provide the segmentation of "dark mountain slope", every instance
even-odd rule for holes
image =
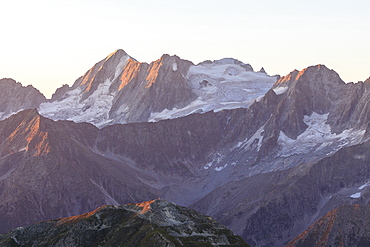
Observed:
[[[92,212],[81,215],[38,223],[25,228],[19,228],[6,234],[0,235],[0,246],[77,246],[171,246],[249,246],[240,237],[235,235],[229,230],[215,221],[211,218],[202,215],[193,210],[175,205],[162,200],[155,200],[136,204],[132,204],[117,206],[103,206]]]
[[[237,181],[232,182],[217,189],[190,207],[206,214],[213,215],[218,221],[234,230],[253,246],[281,246],[301,232],[311,224],[332,209],[341,205],[356,203],[367,204],[370,200],[370,191],[368,186],[361,188],[370,178],[370,141],[362,144],[342,149],[333,155],[317,162],[304,164],[286,170],[261,174]]]
[[[139,200],[143,198],[149,199],[161,195],[156,189],[147,186],[139,181],[140,174],[145,179],[146,175],[132,169],[123,162],[107,159],[95,153],[89,148],[94,144],[98,129],[90,124],[81,124],[77,125],[71,122],[60,122],[56,123],[39,115],[35,110],[30,110],[19,113],[0,123],[1,137],[0,152],[2,156],[0,160],[0,195],[2,199],[0,203],[0,231],[5,232],[17,226],[22,226],[42,220],[76,214],[93,209],[107,203],[116,204]]]
[[[370,205],[343,205],[331,211],[286,245],[286,247],[315,247],[338,246],[348,246],[365,247],[370,246]]]

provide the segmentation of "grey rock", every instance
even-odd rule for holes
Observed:
[[[46,102],[46,97],[36,89],[30,85],[26,87],[12,79],[5,78],[0,80],[0,120],[1,120],[13,114],[22,110],[29,109],[37,108],[41,103]]]

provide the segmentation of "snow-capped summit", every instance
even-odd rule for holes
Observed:
[[[218,111],[225,109],[231,109],[249,106],[258,97],[264,94],[275,83],[276,79],[265,74],[254,72],[252,67],[235,59],[227,58],[214,61],[206,61],[197,65],[176,56],[164,55],[159,59],[149,64],[138,62],[122,50],[117,50],[96,64],[74,83],[72,87],[64,86],[56,91],[50,102],[42,104],[39,109],[42,115],[55,120],[71,120],[77,122],[89,122],[99,127],[117,123],[156,121],[181,117],[197,112]]]

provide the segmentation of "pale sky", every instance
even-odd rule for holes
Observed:
[[[267,73],[285,75],[295,69],[301,70],[311,65],[323,64],[339,73],[344,82],[362,81],[370,77],[370,1],[366,0],[313,0],[307,1],[277,0],[183,0],[133,0],[129,1],[121,0],[14,0],[10,1],[0,0],[0,20],[1,26],[0,49],[0,78],[12,78],[20,82],[25,86],[31,84],[48,97],[63,84],[71,84],[96,63],[117,49],[123,49],[131,56],[142,62],[150,62],[159,58],[163,54],[177,55],[195,63],[227,57],[232,57],[249,64],[257,71],[263,66]]]

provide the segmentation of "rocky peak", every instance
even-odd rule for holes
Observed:
[[[90,96],[97,90],[99,86],[105,83],[110,86],[113,81],[117,79],[122,72],[125,66],[130,59],[132,59],[127,53],[122,50],[117,50],[109,55],[104,59],[97,63],[80,78],[76,81],[72,87],[72,89],[79,88],[83,93],[81,98],[81,102]]]
[[[321,84],[330,84],[334,86],[337,85],[339,86],[345,84],[340,78],[338,74],[333,70],[329,69],[324,65],[318,65],[314,66],[310,66],[300,71],[296,70],[292,71],[291,73],[286,76],[281,77],[276,83],[275,86],[288,86],[294,82],[307,83],[311,84],[313,88],[314,87]]]
[[[0,79],[0,120],[5,118],[15,113],[25,109],[30,109],[39,107],[42,102],[46,102],[46,97],[36,89],[30,85],[25,87],[20,83],[8,78]]]
[[[66,84],[63,85],[55,91],[55,92],[52,96],[52,97],[50,101],[58,101],[62,100],[64,95],[70,90],[70,86]]]
[[[278,105],[272,106],[275,110],[266,124],[264,138],[261,149],[261,155],[264,156],[277,146],[277,141],[282,131],[285,136],[291,139],[295,139],[306,130],[308,126],[304,121],[305,116],[310,116],[314,113],[321,115],[330,113],[341,100],[341,96],[347,85],[342,81],[337,73],[323,65],[315,65],[307,68],[301,71],[296,70],[292,71],[289,75],[282,77],[276,82],[271,90],[279,97]]]

